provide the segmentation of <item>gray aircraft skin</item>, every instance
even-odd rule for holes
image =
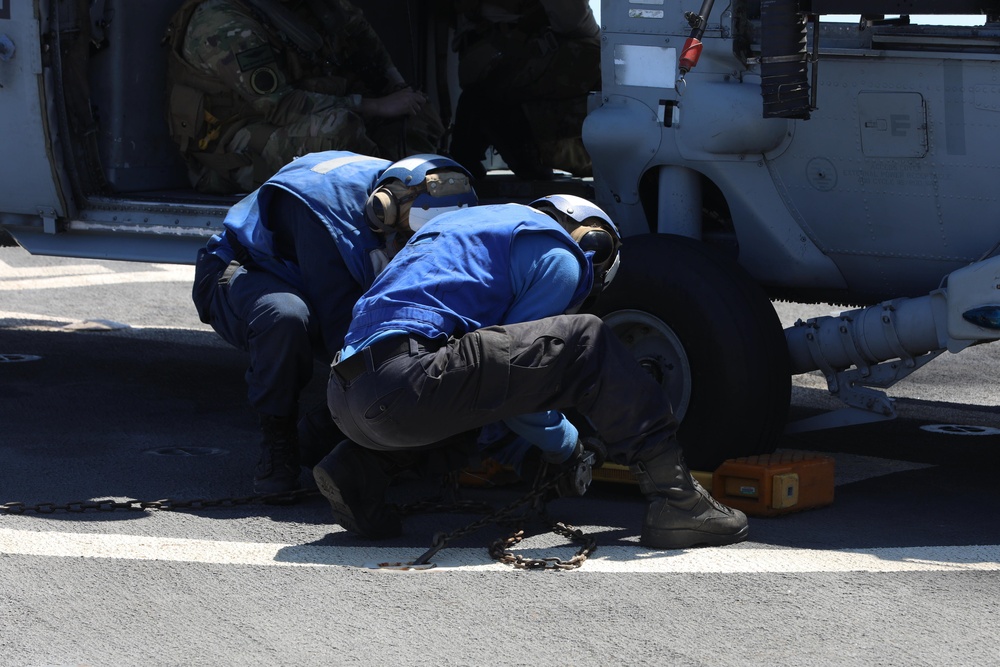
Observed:
[[[1000,0],[902,3],[913,14],[983,14],[980,26],[917,26],[882,16],[900,12],[899,2],[834,2],[830,0],[736,0],[716,7],[711,0],[604,0],[601,11],[603,90],[595,92],[582,135],[595,164],[593,181],[565,178],[492,190],[500,200],[583,188],[613,217],[625,237],[622,271],[596,308],[670,396],[693,467],[709,469],[725,458],[767,451],[781,430],[802,431],[892,418],[896,412],[884,390],[939,355],[1000,338],[1000,261],[996,171],[1000,164]],[[58,2],[54,0],[0,0],[0,225],[31,253],[189,264],[238,198],[200,195],[192,191],[165,124],[163,30],[181,0]],[[411,31],[412,16],[431,20],[420,2],[404,13],[385,10],[391,0],[357,1],[391,49],[438,100],[448,99],[435,62],[410,62],[432,31]],[[787,425],[791,375],[820,371],[845,408]],[[782,330],[771,300],[841,304],[852,309],[837,316],[821,316]],[[822,18],[832,12],[861,14],[861,24],[829,23]],[[482,196],[504,177],[493,173],[476,186]]]
[[[1000,162],[1000,88],[995,77],[1000,51],[1000,12],[995,3],[905,3],[912,13],[984,13],[983,26],[918,26],[883,16],[899,9],[897,2],[733,1],[711,14],[712,1],[602,4],[602,93],[584,126],[584,139],[594,161],[595,198],[627,235],[622,274],[600,311],[650,371],[662,379],[682,420],[681,438],[698,442],[698,463],[707,465],[730,455],[763,450],[778,428],[801,431],[891,418],[896,413],[884,390],[940,354],[997,338],[1000,325],[1000,232],[994,173]],[[793,424],[784,424],[788,375],[819,370],[825,375],[830,391],[845,402],[844,409]],[[769,299],[832,303],[858,307],[835,317],[820,317],[780,331]],[[861,24],[823,23],[827,11],[863,15]]]

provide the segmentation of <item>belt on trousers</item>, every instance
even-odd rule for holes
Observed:
[[[409,352],[412,338],[404,335],[396,336],[377,341],[367,347],[357,351],[348,358],[333,365],[332,369],[344,382],[351,382],[367,370],[366,356],[370,354],[372,361],[372,366],[376,368],[385,362],[399,355]],[[429,345],[423,342],[418,342],[418,349],[429,350],[437,349],[433,344]]]

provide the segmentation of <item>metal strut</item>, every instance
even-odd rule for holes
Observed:
[[[785,332],[793,362],[793,372],[800,373],[816,369],[823,373],[830,393],[849,407],[788,424],[786,434],[892,419],[897,415],[892,399],[878,389],[886,389],[911,374],[942,353],[944,349],[937,339],[930,301],[926,296],[919,299],[899,299],[862,309],[847,311],[835,317],[822,317],[798,322]]]

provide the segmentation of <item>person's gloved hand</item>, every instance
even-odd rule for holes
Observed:
[[[563,463],[544,463],[539,474],[547,480],[554,478],[558,480],[555,490],[559,497],[581,496],[585,494],[592,480],[592,469],[603,464],[606,458],[606,449],[601,441],[591,436],[577,442],[575,450]]]
[[[602,466],[607,461],[607,450],[605,444],[598,438],[594,436],[585,436],[581,442],[585,451],[592,453],[595,457],[591,467],[597,468]]]

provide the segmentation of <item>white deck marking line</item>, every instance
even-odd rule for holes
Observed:
[[[741,546],[673,551],[653,551],[637,546],[601,546],[582,568],[586,572],[714,573],[897,572],[933,572],[1000,571],[1000,545],[942,546],[829,550],[786,548],[760,548]],[[41,532],[0,528],[0,550],[1,554],[77,558],[101,558],[146,561],[167,561],[229,565],[341,567],[362,567],[369,563],[412,561],[424,552],[423,548],[340,547],[217,541],[132,535]],[[433,570],[501,571],[513,568],[491,561],[484,547],[446,549],[432,559],[438,566]],[[572,553],[572,546],[523,552],[531,556],[557,555],[566,558]]]
[[[935,465],[874,457],[864,455],[841,453],[817,452],[835,459],[835,486],[840,486],[877,477],[885,476],[897,473],[934,467]]]
[[[92,330],[101,330],[126,328],[135,331],[150,330],[161,331],[166,330],[202,333],[211,330],[206,324],[204,328],[193,328],[189,326],[155,325],[132,325],[99,318],[83,320],[36,313],[28,313],[0,310],[0,327],[27,330],[48,330],[55,329],[61,331]],[[23,321],[27,323],[19,326],[14,326],[13,321]]]
[[[84,275],[52,276],[30,279],[0,279],[0,291],[47,289],[59,289],[134,283],[185,282],[193,282],[194,267],[185,265],[154,264],[157,270],[148,271],[97,273],[106,270],[102,267],[94,267],[95,271]]]
[[[11,279],[22,280],[36,278],[47,278],[57,276],[74,276],[113,273],[113,269],[95,264],[61,265],[26,267],[14,267],[0,260],[0,280]]]
[[[29,313],[10,311],[0,311],[0,320],[25,320],[35,322],[43,322],[50,326],[61,326],[75,322],[80,320],[51,315],[36,313]]]

